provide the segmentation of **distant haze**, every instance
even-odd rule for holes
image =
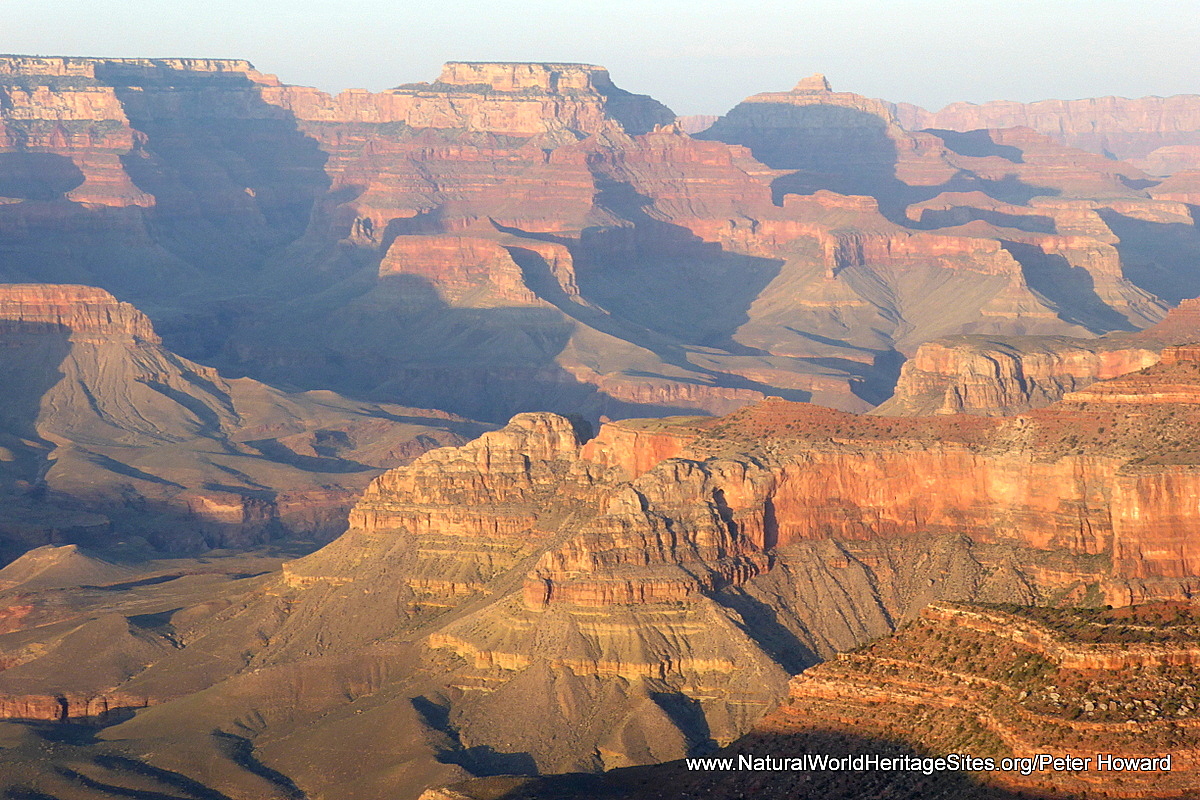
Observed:
[[[213,0],[196,4],[161,0],[0,0],[5,29],[0,49],[14,53],[54,55],[244,57],[287,82],[336,91],[353,86],[377,90],[401,83],[434,79],[446,60],[575,61],[606,65],[620,87],[657,97],[681,114],[722,113],[747,94],[788,88],[813,71],[827,73],[834,88],[937,109],[952,101],[1065,99],[1112,94],[1130,96],[1200,93],[1200,10],[1196,0],[763,0],[712,2],[708,0],[609,0],[602,2],[519,0],[498,3],[458,0],[362,0],[348,5],[287,0]]]

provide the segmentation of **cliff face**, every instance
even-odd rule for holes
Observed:
[[[631,94],[615,86],[605,68],[582,64],[541,63],[447,62],[435,83],[406,84],[375,95],[354,89],[334,96],[304,87],[273,87],[263,94],[270,103],[292,111],[300,121],[319,123],[399,123],[412,128],[456,129],[516,136],[551,134],[593,133],[615,127],[636,135],[674,121],[673,112],[647,96]]]
[[[862,416],[772,398],[720,419],[694,417],[609,423],[584,444],[580,426],[550,413],[525,414],[465,445],[435,450],[373,480],[351,515],[351,530],[321,550],[284,564],[282,577],[258,577],[255,591],[216,613],[205,606],[171,617],[177,644],[166,656],[155,649],[169,629],[105,635],[151,664],[133,675],[115,670],[93,694],[149,708],[112,732],[126,740],[209,738],[214,727],[254,722],[256,753],[313,792],[337,779],[288,755],[298,744],[377,735],[376,715],[395,716],[407,740],[427,743],[365,771],[360,796],[373,796],[398,766],[429,776],[439,759],[482,774],[522,764],[550,772],[655,762],[735,741],[785,696],[788,676],[918,618],[919,610],[934,601],[1095,606],[1187,598],[1198,586],[1195,444],[1200,375],[1195,348],[1177,347],[1154,367],[1085,389],[1050,407],[1003,420],[954,414],[909,419]],[[993,637],[1004,670],[1027,651],[1067,672],[1182,664],[1174,650],[1072,646],[1033,625],[952,623],[961,637]],[[952,698],[966,723],[1004,732],[1004,747],[1073,747],[1075,728],[1047,718],[1059,712],[1026,704],[1038,726],[1022,729],[974,716],[969,682],[949,691],[934,671],[919,698]],[[41,677],[6,695],[11,708],[53,713],[43,686],[66,671],[35,649],[21,649],[22,672]],[[9,603],[12,637],[53,630],[41,599]],[[852,679],[829,671],[858,661],[840,661],[811,673],[817,688]],[[870,702],[905,709],[909,701],[874,683]],[[859,697],[848,690],[847,730],[854,730]],[[941,652],[921,644],[911,658],[941,658]],[[192,692],[202,689],[206,711],[197,717]]]
[[[1098,380],[1104,380],[1153,365],[1160,359],[1154,346],[1129,343],[1124,347],[1102,341],[1046,337],[1022,339],[1016,337],[998,340],[987,337],[962,337],[926,343],[904,364],[894,397],[879,407],[880,414],[974,413],[1004,415],[1049,405],[1066,394]]]
[[[41,284],[8,284],[0,289],[0,328],[6,334],[35,333],[41,334],[65,332],[75,341],[99,343],[112,338],[129,337],[151,344],[162,344],[148,318],[130,304],[119,302],[109,293],[96,287]]]
[[[461,744],[529,753],[542,770],[590,769],[664,758],[695,745],[696,717],[675,716],[655,747],[642,744],[653,716],[625,717],[647,689],[689,698],[717,743],[730,741],[771,704],[781,675],[885,631],[937,598],[997,602],[1106,602],[1115,605],[1186,596],[1200,580],[1188,533],[1195,525],[1191,402],[1164,395],[1156,410],[1136,418],[1082,393],[1064,404],[1005,421],[956,416],[903,419],[861,417],[779,400],[766,401],[719,420],[689,419],[609,423],[583,447],[568,421],[549,415],[525,415],[463,448],[437,451],[374,481],[352,516],[352,530],[335,543],[284,568],[295,612],[276,635],[263,663],[333,652],[395,638],[416,637],[452,687],[441,708]],[[1130,377],[1121,397],[1143,409],[1165,381],[1194,398],[1199,390],[1190,350],[1180,349],[1171,362]],[[519,696],[570,696],[569,708],[548,711],[563,729],[578,731],[571,745],[535,734],[519,720]],[[1087,668],[1081,656],[1059,654],[1066,664]],[[316,607],[327,614],[316,633]],[[623,700],[610,693],[627,681]]]

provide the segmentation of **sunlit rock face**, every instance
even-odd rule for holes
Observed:
[[[937,340],[922,345],[902,369],[894,396],[878,408],[878,413],[890,415],[945,413],[1010,414],[1046,406],[1099,380],[1106,380],[1144,369],[1166,358],[1181,358],[1179,345],[1200,339],[1200,300],[1185,300],[1158,323],[1137,333],[1116,333],[1093,339],[1062,337],[999,337],[963,336]]]

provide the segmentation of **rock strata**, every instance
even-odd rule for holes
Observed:
[[[0,72],[5,101],[0,124],[0,275],[13,282],[92,283],[153,310],[160,330],[178,351],[257,378],[452,411],[498,423],[529,407],[581,412],[590,418],[726,412],[769,395],[862,411],[887,397],[898,360],[929,340],[956,334],[1081,336],[1146,327],[1182,298],[1195,296],[1196,232],[1186,204],[1194,189],[1179,176],[1161,184],[1134,166],[1070,147],[1030,128],[905,130],[906,112],[889,103],[833,89],[821,75],[802,80],[793,91],[754,95],[693,137],[658,102],[617,88],[604,68],[582,64],[449,62],[432,81],[332,95],[282,82],[238,60],[9,58]]]

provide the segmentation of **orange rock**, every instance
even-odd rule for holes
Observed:
[[[118,302],[109,292],[90,286],[39,284],[0,284],[0,332],[15,333],[66,331],[76,340],[102,343],[114,336],[129,336],[154,344],[161,343],[148,318],[129,303]]]

